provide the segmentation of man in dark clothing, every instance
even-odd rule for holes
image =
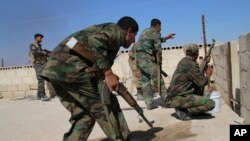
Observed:
[[[34,35],[34,42],[30,44],[30,53],[29,51],[30,60],[32,61],[34,69],[35,69],[36,75],[38,81],[38,85],[37,98],[38,100],[42,99],[40,100],[46,101],[50,99],[50,98],[47,97],[45,93],[45,82],[43,78],[41,76],[42,66],[46,63],[47,59],[48,55],[49,57],[49,52],[43,49],[42,49],[41,45],[42,47],[41,43],[44,36],[42,34],[38,33]]]

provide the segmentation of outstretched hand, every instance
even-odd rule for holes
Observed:
[[[168,34],[165,38],[167,39],[171,39],[175,38],[176,33],[175,35],[175,33],[170,33],[172,34]]]

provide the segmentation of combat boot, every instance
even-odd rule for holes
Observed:
[[[152,105],[147,105],[147,110],[151,110],[157,108],[158,108],[158,106],[154,104],[150,104]]]
[[[175,111],[177,112],[175,112],[178,118],[179,119],[183,121],[191,120],[191,118],[188,112],[183,110],[177,109],[175,107]]]
[[[50,101],[51,98],[46,96],[47,95],[41,97],[42,102],[43,101]]]
[[[142,92],[141,88],[137,88],[137,100],[140,101],[144,101],[143,93]]]

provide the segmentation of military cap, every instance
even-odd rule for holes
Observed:
[[[187,44],[183,46],[184,51],[186,55],[194,55],[198,52],[199,48],[197,44],[195,43],[189,43],[191,44]]]

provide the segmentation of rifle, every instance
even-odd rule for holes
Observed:
[[[144,116],[142,108],[141,108],[133,97],[128,91],[126,87],[121,83],[119,83],[117,87],[117,91],[116,91],[128,104],[136,110],[136,111],[143,119],[148,125],[148,126],[152,128],[153,126],[154,121],[149,122],[145,116]],[[101,97],[102,103],[106,104],[110,104],[110,101],[109,96],[110,92],[105,82],[103,92]]]
[[[200,68],[200,72],[204,75],[202,76],[205,76],[205,70],[207,69],[208,65],[208,64],[210,61],[211,52],[215,45],[215,41],[216,40],[212,39],[213,42],[210,48],[209,49],[207,54],[204,58],[204,62]],[[205,86],[201,88],[202,95],[204,95],[204,88]]]
[[[46,52],[46,56],[49,56],[51,53],[52,52],[46,49],[43,49],[44,52]]]
[[[165,77],[169,76],[168,75],[167,73],[162,70],[161,65],[161,59],[162,61],[161,57],[162,57],[160,52],[156,52],[155,56],[156,54],[156,63],[158,67],[157,68],[157,72],[158,86],[157,85],[158,89],[158,92],[160,95],[161,91],[161,74]]]

